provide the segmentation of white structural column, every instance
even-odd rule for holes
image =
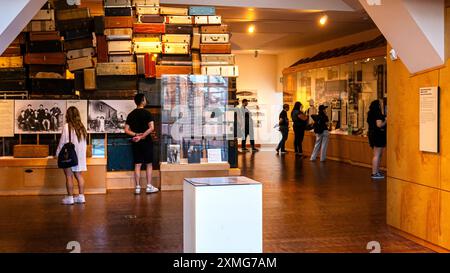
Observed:
[[[40,9],[48,0],[0,0],[2,15],[0,18],[0,54],[2,54],[5,50],[14,40],[20,33]]]
[[[382,33],[395,50],[403,62],[411,73],[415,73],[440,66],[445,63],[445,37],[444,33],[445,17],[445,9],[444,0],[381,0],[377,1],[359,0]]]

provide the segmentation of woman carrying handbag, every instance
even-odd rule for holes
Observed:
[[[84,188],[84,180],[81,172],[87,171],[86,160],[86,146],[87,132],[85,127],[81,121],[79,110],[75,107],[68,107],[66,115],[66,123],[64,126],[56,154],[58,158],[58,167],[63,169],[66,177],[67,196],[62,199],[61,203],[65,205],[81,204],[85,203]],[[74,182],[73,184],[74,176],[78,182],[78,186],[79,194],[75,198],[73,192]]]

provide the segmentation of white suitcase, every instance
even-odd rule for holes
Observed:
[[[201,43],[206,44],[221,44],[228,43],[230,42],[229,35],[230,34],[202,34],[202,39]]]
[[[111,55],[125,55],[132,54],[132,42],[130,41],[108,41],[108,54]]]
[[[55,14],[53,9],[51,10],[47,10],[48,9],[44,10],[39,10],[35,16],[34,16],[32,20],[43,21],[54,21],[55,19]]]
[[[136,54],[153,53],[161,53],[162,51],[162,43],[160,42],[135,42],[134,45],[134,51]]]
[[[162,36],[162,42],[165,43],[190,43],[191,39],[191,36],[188,34],[166,34]]]

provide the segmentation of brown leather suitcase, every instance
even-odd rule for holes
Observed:
[[[115,17],[106,17],[104,18],[105,26],[106,29],[111,28],[131,28],[133,27],[133,23],[134,21],[132,17],[128,17],[119,16]]]
[[[193,26],[191,25],[166,25],[166,29],[165,33],[170,34],[192,34],[193,32]]]
[[[187,16],[189,12],[188,8],[170,7],[160,7],[160,14],[165,15],[172,15],[183,16]]]
[[[95,49],[91,47],[92,48],[88,48],[72,50],[68,51],[66,55],[68,60],[80,58],[89,56],[94,57],[95,55]]]
[[[132,62],[128,63],[101,63],[97,64],[96,72],[98,76],[112,76],[116,75],[118,76],[123,75],[127,75],[132,76],[137,75],[136,64],[135,62]]]
[[[149,24],[140,23],[137,23],[133,24],[133,29],[134,33],[151,34],[163,34],[165,33],[166,25],[164,24],[149,23]]]
[[[76,59],[72,59],[67,61],[68,70],[72,72],[74,71],[81,70],[88,68],[92,68],[94,64],[91,56],[87,56],[87,57],[78,58]]]
[[[133,36],[133,32],[132,28],[116,28],[112,29],[105,29],[105,31],[104,33],[107,38],[107,40],[131,40]]]
[[[56,16],[58,21],[68,20],[85,19],[90,18],[90,12],[89,8],[78,8],[76,9],[69,9],[57,10],[56,12]]]
[[[182,75],[187,74],[192,74],[192,66],[171,66],[157,65],[156,68],[156,76],[157,78],[161,78],[162,75],[171,74],[178,74]]]
[[[109,62],[114,63],[134,62],[135,62],[134,58],[134,54],[130,54],[128,55],[110,55],[109,58]]]
[[[94,47],[93,40],[92,38],[88,38],[86,39],[81,39],[70,41],[65,42],[64,45],[64,50],[68,51],[70,50],[81,49],[90,47]]]
[[[14,145],[13,152],[13,156],[16,158],[45,158],[49,156],[49,146],[47,145],[26,145],[21,144],[17,145]]]
[[[210,25],[208,26],[201,26],[200,32],[203,34],[222,34],[231,32],[229,30],[229,29],[228,25]]]
[[[3,80],[15,80],[26,79],[26,72],[25,68],[1,68],[0,71],[0,79]]]
[[[12,80],[0,79],[0,91],[21,91],[26,90],[26,80],[24,79],[14,79]]]
[[[84,89],[87,90],[95,90],[96,88],[96,73],[95,68],[87,68],[89,69],[84,69],[83,74],[84,72]]]
[[[44,32],[30,32],[29,37],[31,42],[32,41],[44,41],[61,40],[61,37],[59,31],[46,31]]]
[[[74,40],[88,38],[92,37],[92,31],[89,29],[76,29],[72,30],[68,30],[63,32],[62,35],[63,36],[65,41],[69,41]]]
[[[227,44],[201,44],[200,47],[200,52],[203,54],[231,54],[231,44],[229,43]]]
[[[105,8],[105,15],[106,17],[115,16],[132,16],[132,11],[131,7],[126,7],[118,8],[120,7],[115,7],[113,8]]]
[[[56,41],[50,40],[52,41],[37,41],[29,42],[28,45],[27,49],[28,53],[36,53],[55,52],[62,52],[63,50],[63,46],[62,41]]]
[[[163,16],[157,15],[140,15],[139,18],[139,22],[142,23],[164,23],[165,19]]]
[[[28,66],[29,70],[29,77],[33,79],[51,78],[56,79],[64,79],[66,74],[66,66],[64,65],[30,65]]]
[[[20,46],[10,46],[5,50],[1,56],[4,57],[8,57],[21,56],[21,50]]]
[[[37,31],[35,32],[48,31],[55,31],[56,27],[55,25],[55,21],[31,21],[24,29],[23,31],[26,32],[30,32]]]
[[[85,18],[81,19],[69,20],[62,21],[58,21],[57,24],[57,29],[62,32],[71,30],[84,29],[89,29],[90,31],[94,31],[94,22],[92,18]]]
[[[98,63],[107,63],[108,61],[108,46],[106,38],[107,37],[103,35],[101,36],[97,36],[97,59]]]
[[[137,81],[138,79],[136,75],[112,75],[108,76],[97,76],[97,89],[100,90],[137,90]]]
[[[39,64],[58,65],[64,65],[66,62],[66,57],[64,53],[62,52],[56,52],[54,53],[27,53],[25,56],[25,64]]]
[[[32,20],[37,21],[54,21],[55,19],[55,11],[52,9],[40,9],[36,14],[32,19]]]

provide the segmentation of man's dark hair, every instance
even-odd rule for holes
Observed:
[[[139,106],[143,101],[145,97],[145,95],[141,93],[137,94],[136,94],[134,98],[134,101],[137,106]]]
[[[242,102],[243,103],[245,103],[249,101],[247,99],[243,99]]]

